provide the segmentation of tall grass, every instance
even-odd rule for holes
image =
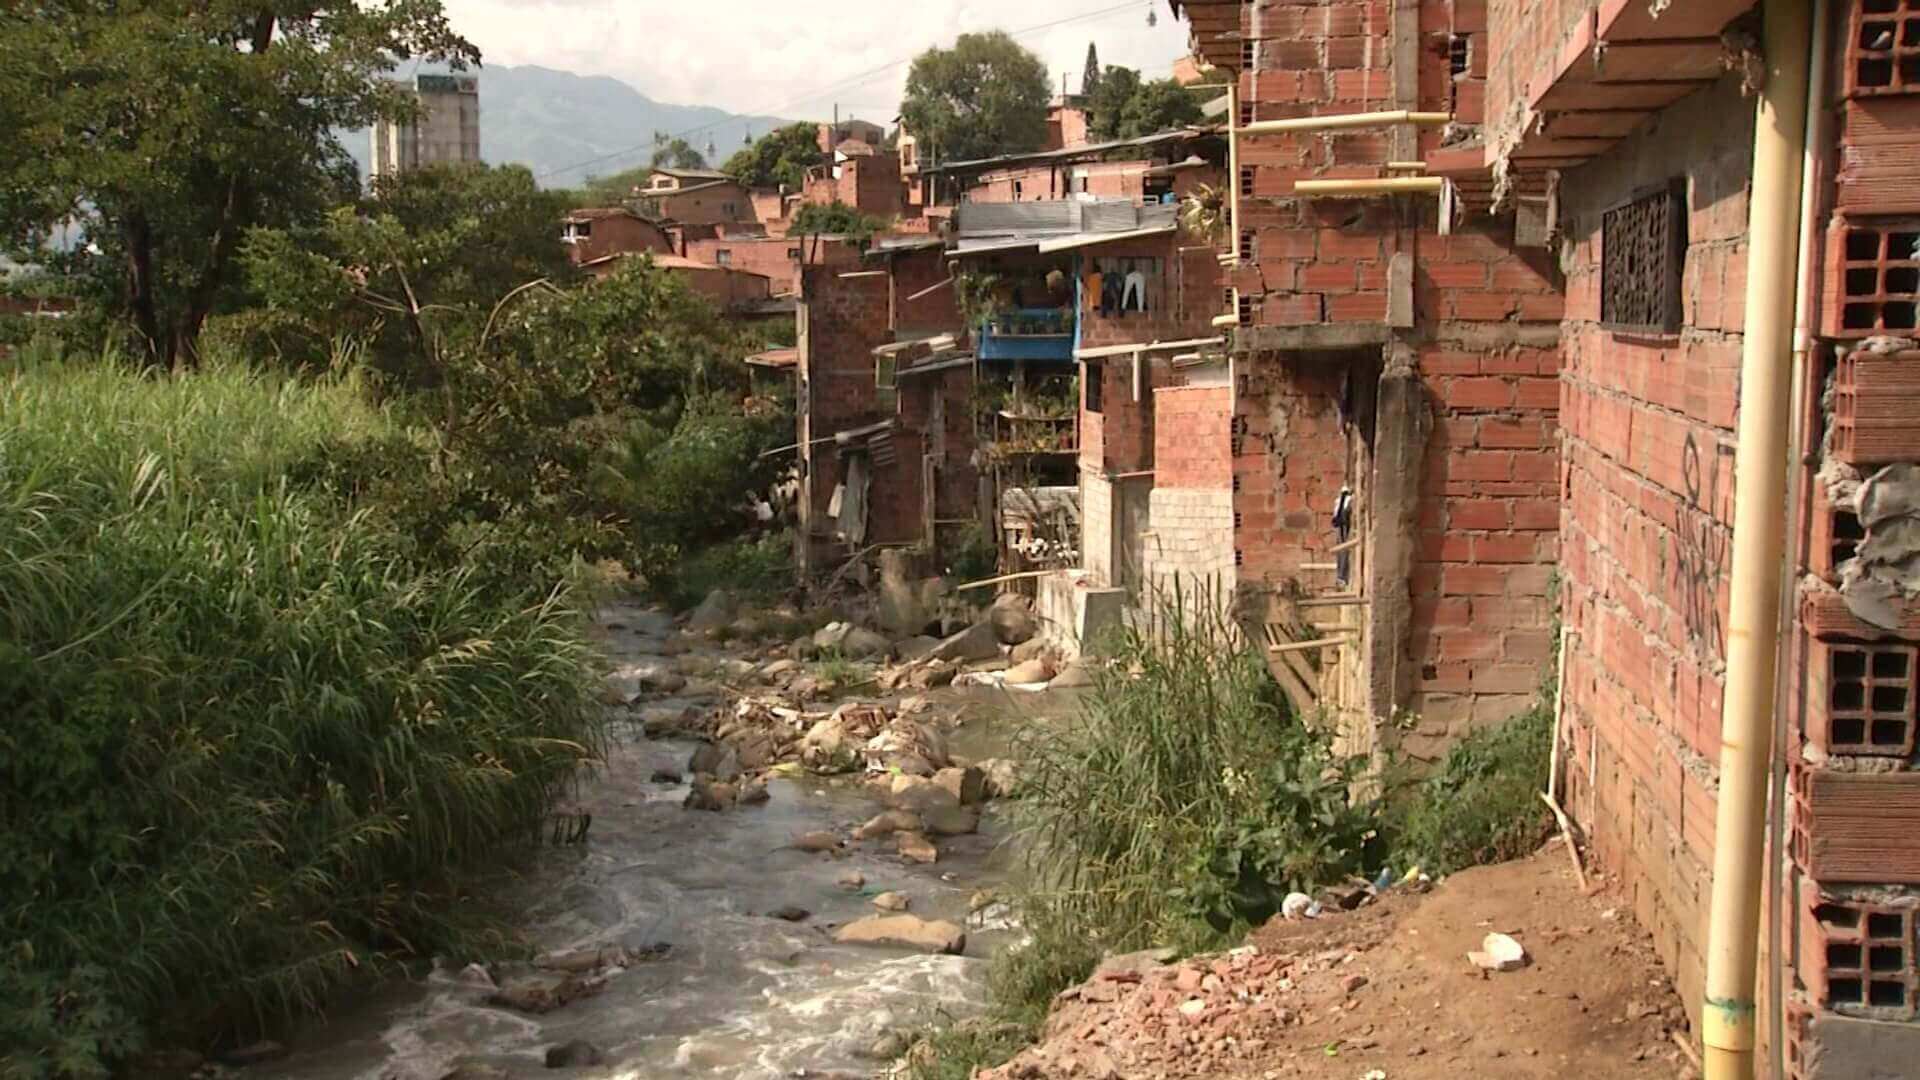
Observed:
[[[463,875],[536,838],[544,815],[597,745],[588,653],[567,591],[511,590],[464,567],[433,565],[380,515],[289,479],[322,448],[400,437],[349,381],[297,385],[220,368],[178,378],[135,375],[114,367],[43,365],[0,380],[0,716],[0,1076],[26,1078],[105,1075],[113,1061],[151,1042],[251,1033],[319,1003],[344,982],[472,942],[490,928],[461,897]]]
[[[1113,663],[1101,669],[1081,715],[1030,740],[1032,851],[1037,899],[1079,925],[1097,929],[1104,948],[1127,949],[1169,944],[1212,944],[1277,912],[1284,897],[1363,870],[1380,856],[1371,803],[1351,803],[1348,790],[1365,763],[1334,754],[1329,733],[1292,714],[1262,658],[1231,625],[1222,597],[1174,595],[1157,604],[1152,625],[1125,630],[1110,643]]]

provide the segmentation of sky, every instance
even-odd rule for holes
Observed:
[[[443,0],[453,26],[481,49],[486,63],[540,66],[622,80],[658,102],[714,106],[741,114],[820,120],[835,110],[883,123],[894,116],[911,57],[969,31],[1007,29],[1045,61],[1056,85],[1065,70],[1076,93],[1089,40],[1097,44],[1102,62],[1140,68],[1147,76],[1163,76],[1187,49],[1186,26],[1171,15],[1165,0],[614,0]],[[1159,25],[1146,25],[1150,8]]]

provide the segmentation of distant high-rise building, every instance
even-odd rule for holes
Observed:
[[[377,121],[372,129],[371,175],[379,177],[426,165],[480,161],[479,94],[477,77],[422,73],[414,79],[414,90],[424,110],[416,121]]]

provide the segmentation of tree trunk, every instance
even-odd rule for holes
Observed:
[[[127,215],[124,224],[128,278],[128,306],[137,331],[142,337],[149,363],[166,364],[172,341],[163,339],[159,326],[153,277],[151,228],[144,213],[136,210]]]

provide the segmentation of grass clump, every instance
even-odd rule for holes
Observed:
[[[569,589],[508,582],[424,557],[410,535],[322,484],[289,479],[318,447],[400,437],[351,383],[297,384],[220,368],[171,379],[109,367],[46,365],[0,380],[0,714],[0,955],[0,1074],[11,1078],[96,1077],[148,1044],[245,1038],[319,1004],[344,984],[427,958],[501,944],[504,939],[461,895],[467,873],[497,864],[503,850],[537,843],[546,814],[598,743],[589,654]]]
[[[1498,725],[1474,732],[1452,746],[1436,770],[1404,794],[1394,812],[1393,830],[1399,862],[1438,876],[1481,864],[1517,858],[1536,849],[1548,833],[1552,816],[1539,796],[1548,784],[1555,709],[1550,699]]]
[[[1040,729],[1028,752],[1036,900],[1074,925],[1099,928],[1103,948],[1122,951],[1160,945],[1207,947],[1274,915],[1289,891],[1307,891],[1376,866],[1383,855],[1373,802],[1350,802],[1350,785],[1364,774],[1365,760],[1335,754],[1330,734],[1293,715],[1259,654],[1236,635],[1216,603],[1175,600],[1162,605],[1152,626],[1124,631],[1112,644],[1113,664],[1100,668],[1082,714],[1067,723]]]

